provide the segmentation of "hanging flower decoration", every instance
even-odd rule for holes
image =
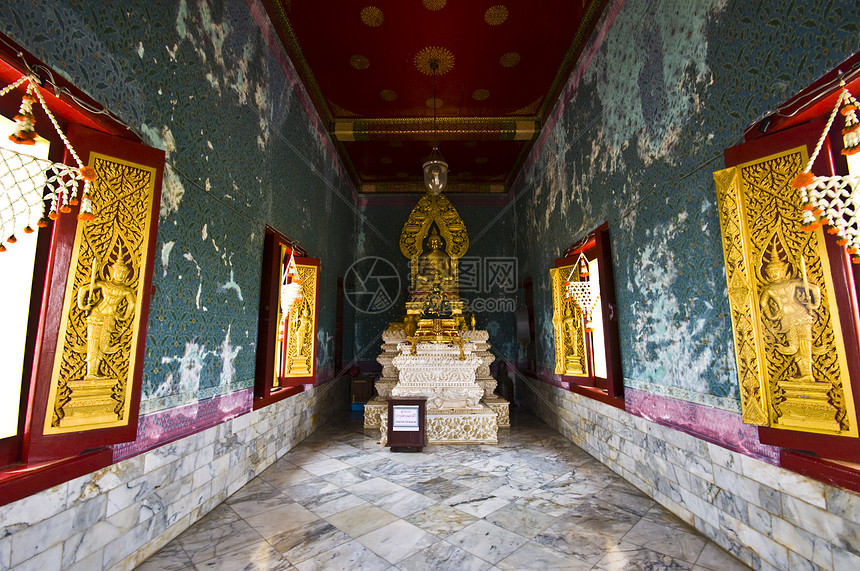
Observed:
[[[860,174],[837,176],[816,176],[810,171],[839,112],[844,118],[842,154],[848,156],[860,152],[860,123],[857,116],[858,102],[848,90],[843,79],[840,83],[842,89],[819,140],[803,171],[794,178],[791,184],[800,191],[803,208],[803,230],[813,231],[825,225],[829,226],[827,232],[838,236],[837,243],[845,248],[854,263],[860,263],[860,205]]]
[[[597,282],[586,279],[589,277],[588,261],[581,252],[567,279],[564,283],[565,291],[565,299],[568,301],[573,301],[582,312],[585,320],[585,331],[590,332],[594,331],[592,320],[596,306],[599,300],[599,292],[596,287]],[[574,279],[574,273],[579,267],[579,275],[578,279]]]
[[[39,103],[77,166],[71,166],[31,156],[25,153],[0,148],[0,176],[5,182],[0,194],[8,205],[0,210],[0,236],[6,235],[8,225],[13,226],[12,233],[4,241],[10,244],[16,243],[14,228],[16,218],[29,218],[31,213],[40,208],[38,226],[47,227],[47,219],[56,219],[59,214],[71,212],[71,207],[79,205],[78,220],[85,221],[94,219],[93,206],[89,191],[91,182],[96,180],[97,174],[91,166],[85,166],[59,125],[38,88],[40,81],[37,77],[25,75],[0,90],[1,97],[26,84],[26,88],[15,120],[17,129],[8,139],[22,146],[34,145],[38,136],[33,108],[34,104]],[[31,194],[35,190],[38,194],[38,200],[29,201],[22,198]],[[28,223],[23,232],[30,233],[35,231]],[[0,252],[6,251],[5,245],[0,242]],[[49,202],[48,210],[45,214],[45,199]],[[43,185],[48,191],[43,195]]]
[[[280,298],[281,304],[281,312],[285,319],[293,307],[303,298],[301,282],[295,261],[292,251],[290,256],[281,286]]]

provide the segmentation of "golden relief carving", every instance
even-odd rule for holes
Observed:
[[[586,356],[586,340],[583,315],[581,309],[571,300],[565,299],[564,282],[574,270],[574,278],[578,279],[579,265],[571,266],[550,269],[553,304],[553,324],[554,328],[556,365],[555,372],[563,375],[588,376],[588,360]]]
[[[404,256],[411,259],[421,255],[423,250],[423,242],[432,226],[434,222],[445,244],[445,251],[452,260],[462,257],[468,249],[469,241],[465,225],[456,210],[447,198],[442,195],[432,195],[428,193],[420,198],[403,227],[400,238],[400,249]]]
[[[127,425],[140,325],[141,302],[143,298],[142,262],[146,260],[153,204],[156,169],[91,152],[90,161],[98,176],[92,185],[93,202],[102,205],[94,220],[77,226],[63,308],[58,345],[53,371],[49,400],[50,414],[46,415],[45,434]]]
[[[296,266],[302,286],[302,299],[295,304],[287,317],[285,340],[283,347],[283,364],[279,376],[291,378],[312,376],[314,372],[314,353],[316,338],[316,302],[317,274],[318,268],[314,265],[304,265],[296,263]]]
[[[744,422],[819,433],[857,436],[853,399],[848,381],[847,359],[835,300],[832,276],[822,230],[804,233],[798,191],[788,184],[807,161],[805,146],[714,173],[718,200]]]

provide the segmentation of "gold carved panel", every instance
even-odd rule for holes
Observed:
[[[428,193],[420,198],[403,227],[400,238],[400,249],[404,256],[412,260],[421,255],[423,250],[423,243],[434,221],[445,244],[445,251],[452,260],[462,257],[468,249],[469,243],[468,235],[465,225],[454,207],[444,195],[432,195]]]
[[[555,343],[555,373],[564,375],[577,376],[589,376],[588,361],[586,350],[586,334],[584,324],[584,317],[580,308],[571,300],[565,299],[564,281],[568,279],[573,269],[573,279],[578,279],[579,268],[577,264],[550,269],[553,305],[553,323]]]
[[[319,267],[315,265],[304,265],[296,262],[296,266],[302,286],[302,299],[296,303],[286,317],[283,329],[283,344],[279,353],[282,357],[281,365],[275,367],[275,373],[274,386],[279,386],[278,371],[281,378],[295,378],[308,377],[314,374],[315,362],[318,273]]]
[[[90,166],[95,167],[98,177],[91,185],[91,196],[98,209],[95,220],[77,225],[63,307],[44,432],[49,434],[123,426],[127,425],[140,329],[141,304],[145,297],[143,276],[151,226],[156,170],[150,167],[90,152]]]
[[[837,310],[832,273],[821,228],[811,233],[803,231],[799,192],[789,184],[807,161],[806,147],[797,148],[714,173],[722,235],[743,418],[745,423],[825,434],[858,436],[842,331]]]

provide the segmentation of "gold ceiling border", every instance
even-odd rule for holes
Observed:
[[[733,331],[743,419],[745,423],[816,433],[858,437],[858,430],[843,335],[838,314],[831,268],[822,230],[804,231],[799,191],[789,184],[808,160],[805,146],[714,172]]]
[[[464,255],[468,249],[469,241],[467,230],[457,211],[448,199],[443,195],[432,195],[428,193],[421,197],[409,216],[403,227],[400,238],[400,248],[403,255],[410,260],[421,255],[423,251],[423,242],[433,224],[437,225],[440,234],[445,241],[445,251],[452,260],[456,260]]]
[[[525,141],[534,139],[540,132],[541,126],[540,119],[534,117],[439,117],[435,129],[433,118],[375,118],[334,121],[330,126],[331,135],[339,141],[386,141],[394,137],[412,140],[423,140],[432,141],[441,136],[445,140],[474,140],[477,134],[479,140]]]
[[[591,0],[564,57],[557,73],[545,97],[539,116],[544,121],[557,102],[559,93],[570,77],[573,68],[584,45],[584,41],[593,33],[592,21],[602,13],[608,0]]]
[[[359,190],[366,195],[383,195],[426,192],[427,188],[423,181],[416,180],[411,182],[407,181],[366,183],[360,185]],[[444,191],[447,194],[485,194],[501,195],[508,191],[504,183],[457,182],[449,179]]]

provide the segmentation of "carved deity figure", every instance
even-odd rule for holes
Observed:
[[[563,322],[563,329],[568,340],[570,349],[569,355],[573,355],[578,352],[579,340],[576,320],[572,314],[570,306],[566,304]]]
[[[763,316],[774,325],[773,330],[777,337],[783,337],[784,343],[775,347],[779,353],[791,357],[796,364],[800,375],[795,380],[813,382],[813,337],[812,328],[815,310],[820,306],[821,300],[820,288],[804,279],[788,277],[788,264],[781,259],[774,243],[769,260],[764,269],[767,281],[760,294],[760,305]]]
[[[311,326],[310,313],[307,304],[303,304],[299,317],[298,316],[299,325],[296,331],[295,341],[296,343],[296,357],[300,358],[305,357],[305,341]]]
[[[125,300],[125,308],[122,314],[123,321],[131,316],[135,308],[136,296],[128,280],[129,270],[118,255],[117,261],[109,267],[109,280],[96,279],[96,274],[98,263],[94,263],[93,274],[90,283],[80,288],[77,295],[77,305],[84,313],[87,326],[86,353],[86,378],[106,378],[99,373],[105,356],[117,352],[120,347],[110,342],[116,331],[120,306]]]
[[[424,253],[420,258],[419,270],[416,280],[416,287],[418,291],[429,291],[433,284],[440,284],[442,290],[447,291],[451,290],[452,280],[451,259],[443,250],[443,241],[434,227],[428,239],[429,252]]]

